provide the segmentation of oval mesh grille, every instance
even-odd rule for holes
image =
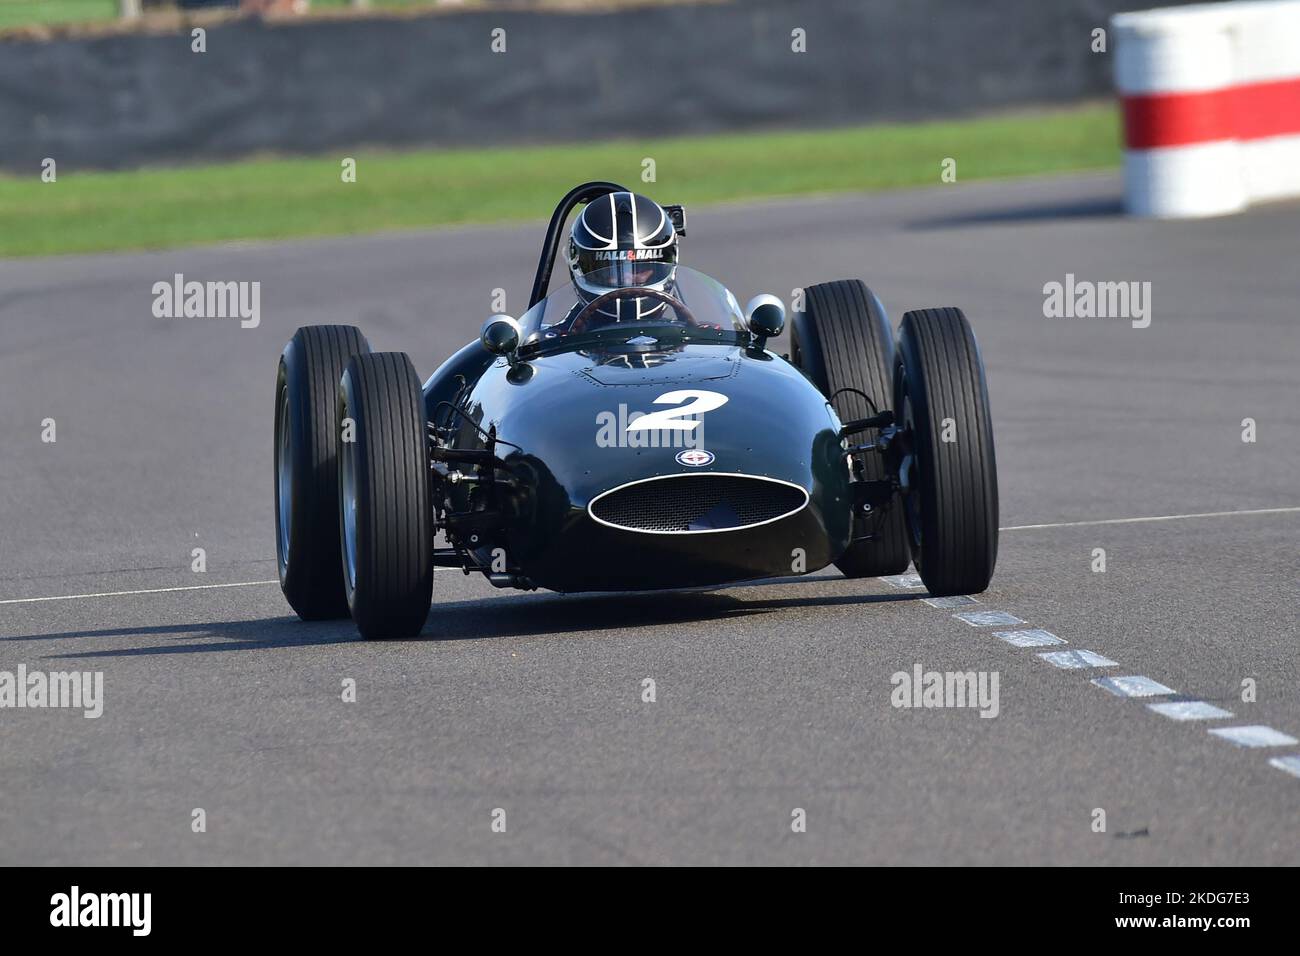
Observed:
[[[596,519],[627,530],[662,533],[730,530],[769,521],[797,511],[807,503],[807,495],[801,488],[762,478],[705,473],[644,481],[621,487],[594,500],[588,509]]]

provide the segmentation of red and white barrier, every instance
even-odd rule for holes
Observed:
[[[1300,195],[1300,0],[1249,0],[1124,13],[1112,17],[1116,83],[1123,107],[1125,147],[1125,204],[1131,214],[1164,218],[1208,216],[1237,212],[1254,202]]]

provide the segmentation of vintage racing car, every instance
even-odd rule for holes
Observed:
[[[276,536],[280,583],[291,606],[305,621],[350,615],[365,638],[415,636],[429,617],[435,566],[482,574],[494,586],[571,592],[699,587],[817,571],[833,563],[848,577],[896,574],[912,563],[933,596],[981,592],[989,583],[997,554],[998,502],[993,440],[983,363],[969,324],[956,307],[907,312],[895,337],[878,298],[858,279],[808,286],[794,306],[788,357],[767,348],[785,326],[784,305],[772,295],[758,295],[744,311],[720,283],[676,262],[677,239],[686,232],[682,208],[659,206],[612,183],[595,182],[572,189],[552,215],[527,310],[519,319],[497,314],[422,385],[407,354],[372,352],[360,331],[348,325],[299,328],[278,363],[275,415]],[[574,282],[547,294],[570,214],[580,207],[566,246]]]

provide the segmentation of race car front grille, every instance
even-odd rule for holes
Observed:
[[[801,487],[772,479],[740,475],[704,473],[693,475],[679,475],[633,482],[600,495],[590,503],[589,512],[598,522],[631,531],[666,534],[729,531],[769,522],[797,512],[808,503],[808,495]]]

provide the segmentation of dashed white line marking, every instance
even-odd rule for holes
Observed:
[[[924,603],[932,607],[940,609],[947,609],[969,605],[979,604],[980,602],[972,597],[965,595],[957,595],[955,596],[925,598]]]
[[[270,580],[186,586],[116,591],[0,600],[0,605],[20,604],[98,598],[215,589],[261,586],[279,584],[279,580]]]
[[[1168,718],[1178,721],[1184,721],[1227,718],[1234,716],[1231,712],[1203,701],[1172,701],[1150,704],[1146,705],[1149,709]]]
[[[1097,678],[1090,682],[1118,696],[1125,697],[1145,697],[1167,695],[1177,693],[1172,689],[1147,677],[1138,675]]]
[[[1056,667],[1063,669],[1075,669],[1117,666],[1117,662],[1089,650],[1071,650],[1037,654],[1039,657]]]
[[[998,611],[972,611],[956,613],[953,617],[975,627],[984,627],[1000,625],[1009,625],[1022,624],[1026,622],[1006,612]]]
[[[1227,740],[1239,746],[1252,748],[1294,745],[1298,743],[1297,739],[1270,727],[1259,725],[1212,728],[1208,732]]]
[[[1037,647],[1068,644],[1068,642],[1043,629],[1026,629],[1011,631],[999,631],[993,632],[993,636],[1017,647]]]
[[[1270,765],[1282,770],[1296,777],[1300,777],[1300,755],[1289,755],[1289,756],[1269,758]]]
[[[913,589],[924,588],[924,584],[919,575],[915,573],[904,573],[906,574],[880,577],[879,580],[893,587],[901,589]]]
[[[1109,519],[1089,520],[1002,527],[999,532],[1107,525],[1142,523],[1221,517],[1272,514],[1295,513],[1300,512],[1300,507],[1284,507],[1280,508],[1257,509],[1200,513]]]

